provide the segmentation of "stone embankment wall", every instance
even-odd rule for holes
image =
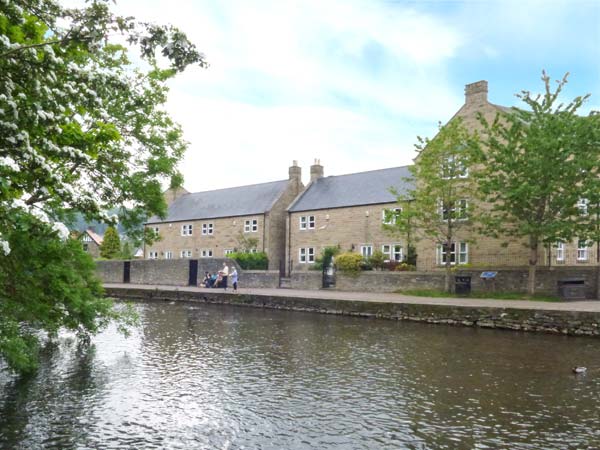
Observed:
[[[318,298],[282,297],[271,295],[252,295],[227,293],[220,291],[200,291],[146,289],[133,287],[127,288],[107,288],[107,295],[116,298],[146,300],[182,301],[223,304],[285,310],[301,311],[385,319],[417,321],[426,323],[526,331],[544,332],[556,334],[600,337],[600,313],[488,307],[483,308],[448,305],[430,305],[414,303],[388,303],[372,301],[356,301]]]
[[[353,276],[337,273],[335,290],[348,291],[389,292],[412,289],[430,289],[441,290],[444,286],[444,271],[413,272],[366,271]],[[176,259],[174,260],[131,260],[131,284],[187,286],[189,277],[189,259]],[[536,292],[551,295],[559,295],[559,282],[566,280],[582,280],[586,298],[590,299],[599,298],[598,287],[600,286],[599,271],[597,267],[555,267],[551,268],[538,268],[536,278]],[[495,280],[485,280],[481,278],[482,270],[462,270],[453,272],[453,276],[468,276],[471,280],[471,290],[478,293],[487,292],[526,292],[528,274],[527,267],[498,270]],[[279,271],[243,271],[238,268],[240,286],[250,288],[279,288]],[[289,287],[296,289],[318,290],[322,288],[322,275],[320,271],[295,271],[289,278]],[[97,261],[97,273],[105,283],[123,283],[123,261]],[[204,271],[214,272],[222,267],[223,258],[198,259],[198,281],[203,278]],[[227,259],[230,266],[236,263]]]

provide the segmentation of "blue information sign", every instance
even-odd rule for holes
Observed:
[[[488,271],[487,272],[483,272],[480,276],[481,278],[486,279],[493,279],[496,277],[497,273],[498,272]]]

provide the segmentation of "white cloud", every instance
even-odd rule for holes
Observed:
[[[313,158],[319,157],[330,175],[408,164],[413,156],[413,144],[417,134],[433,131],[435,122],[449,117],[461,104],[460,92],[447,81],[444,64],[462,44],[461,34],[438,19],[405,7],[393,7],[387,2],[337,1],[284,1],[178,2],[177,8],[164,8],[164,2],[127,1],[120,5],[122,12],[161,22],[171,22],[182,28],[207,56],[211,65],[208,70],[190,70],[173,82],[168,106],[176,120],[182,124],[186,138],[191,144],[181,167],[186,179],[186,187],[193,191],[280,179],[287,176],[287,168],[294,158],[304,164],[305,172]]]

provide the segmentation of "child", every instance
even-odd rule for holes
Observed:
[[[238,273],[236,268],[234,266],[231,275],[231,279],[234,293],[237,293],[238,277]]]

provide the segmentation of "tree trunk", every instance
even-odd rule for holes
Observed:
[[[451,264],[450,251],[451,245],[445,244],[444,243],[443,250],[446,259],[445,264],[445,290],[448,294],[453,292],[451,279],[452,277],[452,269]]]
[[[530,247],[529,269],[528,274],[528,284],[527,291],[528,295],[533,296],[535,293],[535,286],[536,270],[538,253],[538,249],[537,242],[533,243]]]
[[[452,284],[451,282],[452,274],[450,265],[447,264],[445,270],[445,291],[448,293],[452,293]]]

